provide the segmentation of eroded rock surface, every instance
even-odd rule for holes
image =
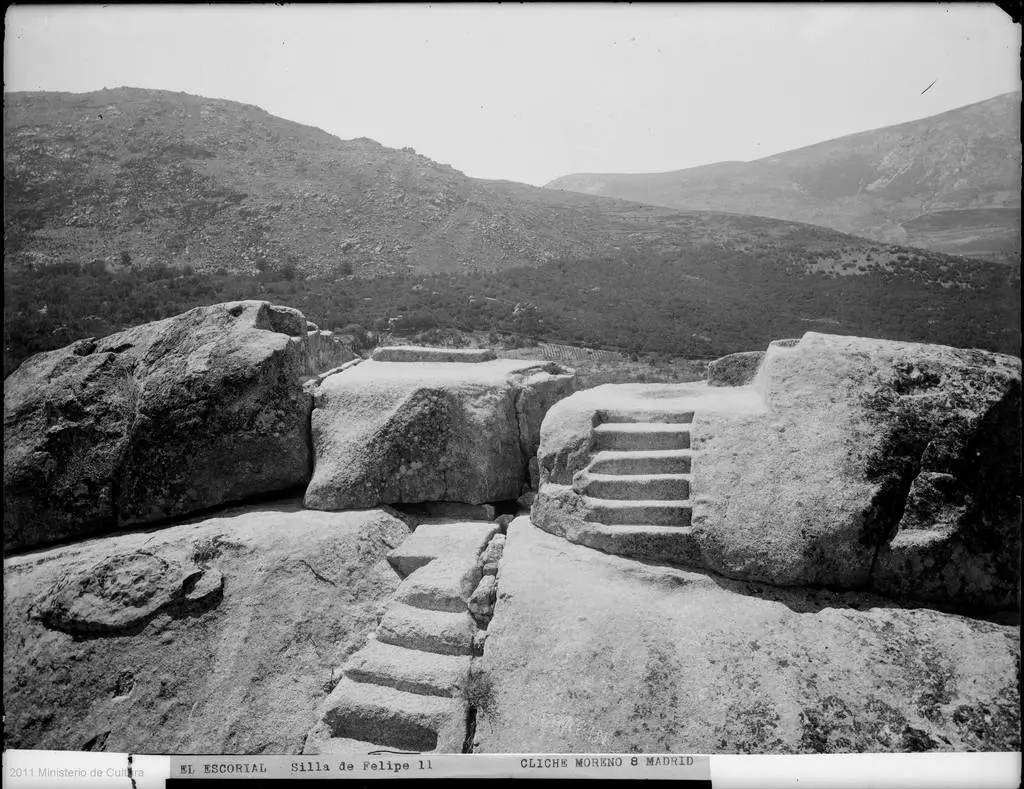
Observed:
[[[105,733],[104,750],[157,753],[300,753],[319,706],[336,683],[335,668],[367,641],[401,580],[385,557],[410,534],[407,524],[381,511],[331,513],[304,511],[296,502],[227,510],[213,517],[150,532],[106,536],[6,559],[4,569],[4,698],[7,745],[14,748],[88,750],[93,739]]]
[[[58,580],[36,607],[34,615],[49,627],[72,634],[111,633],[129,631],[146,623],[158,612],[187,604],[216,600],[222,591],[223,575],[216,569],[203,570],[187,558],[141,550],[135,552],[113,555],[85,570]]]
[[[887,593],[991,608],[1016,607],[1019,587],[1020,521],[1020,359],[999,354],[938,346],[808,333],[796,346],[771,348],[753,386],[764,399],[769,413],[762,416],[697,411],[693,431],[694,525],[706,565],[729,575],[780,584],[827,584],[853,588],[868,586]]]
[[[545,533],[520,517],[510,526],[500,568],[497,600],[482,659],[482,679],[473,699],[478,703],[475,753],[583,752],[588,753],[807,753],[1020,750],[1018,627],[919,608],[902,609],[878,596],[785,590],[610,556]]]
[[[609,385],[579,392],[557,403],[544,419],[539,452],[540,486],[531,514],[538,527],[601,550],[680,566],[705,567],[728,576],[786,586],[816,585],[875,590],[893,596],[991,609],[1017,606],[1020,564],[1020,359],[1004,355],[936,346],[809,333],[800,340],[772,343],[754,380],[746,386],[670,385]]]
[[[4,538],[7,551],[149,522],[304,484],[310,473],[308,426],[311,398],[302,388],[302,379],[315,359],[332,356],[321,347],[311,348],[305,318],[296,310],[259,301],[241,301],[196,308],[176,317],[139,326],[99,340],[83,340],[65,348],[33,356],[4,382]]]
[[[376,506],[383,503],[460,502],[471,504],[516,499],[530,482],[530,459],[535,455],[542,418],[551,404],[573,391],[574,375],[556,364],[515,360],[496,360],[474,363],[384,362],[368,361],[325,379],[316,391],[312,422],[315,468],[304,499],[308,507],[331,510]]]

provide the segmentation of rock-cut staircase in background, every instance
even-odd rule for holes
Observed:
[[[694,414],[692,410],[615,409],[599,411],[600,422],[593,428],[593,450],[588,465],[574,476],[573,488],[583,499],[589,531],[587,543],[612,553],[654,560],[684,557],[696,549],[690,529],[692,511],[690,487],[693,458],[690,440],[690,429]]]
[[[472,660],[482,652],[482,643],[495,591],[496,555],[504,541],[497,522],[447,522],[424,522],[387,558],[404,579],[388,605],[373,638],[343,665],[342,677],[322,706],[319,725],[308,735],[304,753],[361,752],[384,750],[461,753],[472,730],[472,711],[468,697]]]

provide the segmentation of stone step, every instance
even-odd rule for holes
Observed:
[[[691,470],[691,450],[627,451],[604,451],[596,453],[589,464],[587,471],[597,474],[629,475],[634,474],[688,474]]]
[[[465,736],[467,703],[461,700],[431,695],[414,694],[384,686],[343,679],[334,689],[324,704],[322,718],[332,736],[390,747],[422,752],[436,749],[447,752],[461,750],[460,732]]]
[[[689,425],[654,423],[603,423],[593,428],[595,451],[609,450],[632,451],[688,449],[690,445]]]
[[[702,560],[699,546],[691,527],[643,524],[629,525],[611,525],[589,522],[575,535],[575,541],[592,548],[608,553],[641,560],[668,564],[683,567],[702,567]]]
[[[343,668],[344,675],[354,681],[382,685],[411,693],[451,697],[461,697],[465,695],[472,657],[468,656],[439,654],[409,649],[371,639],[369,643],[350,658]]]
[[[652,423],[673,424],[692,423],[694,416],[694,411],[643,410],[625,409],[611,409],[598,411],[600,423]]]
[[[402,576],[406,576],[441,556],[460,556],[473,557],[479,555],[490,539],[498,531],[498,524],[493,522],[463,521],[436,524],[432,523],[422,523],[416,529],[403,543],[388,553],[388,560]]]
[[[394,595],[393,600],[415,607],[439,611],[460,612],[467,610],[467,602],[478,584],[482,574],[479,557],[472,555],[457,555],[437,559],[409,574],[400,584]]]
[[[690,494],[690,482],[688,474],[653,474],[613,475],[584,472],[574,480],[573,486],[576,491],[584,495],[596,498],[628,500],[687,500]]]
[[[467,610],[460,613],[430,610],[414,607],[398,602],[391,602],[388,607],[378,627],[376,637],[381,642],[410,649],[447,655],[471,655],[473,651],[473,637],[477,627]]]
[[[383,748],[380,744],[343,737],[331,737],[329,730],[325,730],[323,736],[317,737],[315,733],[308,735],[302,754],[331,756],[348,754],[361,755],[368,755]]]
[[[426,346],[389,346],[375,348],[371,355],[371,359],[376,362],[420,362],[451,363],[455,362],[466,363],[477,363],[491,361],[497,358],[494,349],[475,348],[463,349],[445,348]]]
[[[611,525],[638,525],[689,526],[692,512],[690,500],[624,500],[583,497],[587,513],[586,520]]]

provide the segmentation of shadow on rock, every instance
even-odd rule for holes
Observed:
[[[640,581],[668,587],[678,587],[709,582],[726,591],[782,604],[797,614],[815,614],[827,609],[865,610],[870,609],[925,609],[1003,625],[1020,626],[1020,610],[992,610],[975,607],[924,601],[911,598],[887,597],[868,591],[809,586],[786,587],[729,578],[700,568],[680,568],[668,564],[631,559],[646,570],[634,574]],[[650,573],[657,568],[664,568],[664,573]]]

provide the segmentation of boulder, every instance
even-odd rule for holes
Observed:
[[[708,363],[707,380],[710,386],[739,386],[749,384],[753,379],[765,355],[761,350],[757,352],[745,352],[730,354]]]
[[[753,385],[769,409],[765,415],[699,414],[694,418],[693,522],[706,565],[728,575],[782,584],[817,584],[869,589],[926,600],[992,608],[1016,607],[1019,587],[1020,519],[1020,359],[978,350],[809,333],[793,346],[772,346]]]
[[[304,499],[308,508],[332,510],[377,506],[382,503],[455,502],[474,504],[515,499],[530,482],[529,461],[536,454],[541,418],[554,401],[571,393],[574,385],[573,373],[553,363],[513,360],[468,363],[380,362],[368,361],[325,379],[315,391],[315,404],[311,420],[314,449],[314,471]]]
[[[901,608],[876,595],[775,588],[606,555],[547,534],[520,517],[510,527],[502,561],[496,602],[473,693],[477,713],[473,753],[645,753],[790,754],[939,751],[1018,751],[1020,747],[1019,628],[923,608]]]
[[[815,585],[867,589],[920,600],[994,609],[1016,607],[1019,588],[1020,514],[1020,359],[999,354],[939,346],[809,333],[800,340],[772,342],[751,384],[718,388],[703,384],[661,385],[608,385],[580,392],[552,406],[543,423],[539,455],[541,485],[531,513],[537,526],[591,547],[653,561],[711,569],[730,577],[783,585]],[[673,434],[672,419],[685,423],[691,413],[688,449],[675,450],[671,459],[622,443],[613,462],[596,468],[596,437],[648,441]],[[646,501],[620,502],[586,498],[594,490],[617,490],[635,490],[634,498],[685,499],[660,508]],[[669,482],[688,494],[640,494]]]
[[[99,340],[82,340],[64,348],[31,357],[4,382],[4,547],[9,550],[151,522],[304,484],[310,473],[308,421],[312,398],[301,389],[310,358],[305,318],[296,310],[259,301],[242,301],[197,308],[178,316],[126,330]]]
[[[9,557],[4,561],[4,698],[7,745],[16,749],[89,750],[101,738],[104,750],[139,753],[301,753],[307,731],[317,722],[317,710],[338,680],[334,669],[368,641],[401,580],[385,558],[410,532],[404,523],[378,510],[340,513],[310,512],[294,501],[226,509],[216,516],[148,532],[127,532]]]

